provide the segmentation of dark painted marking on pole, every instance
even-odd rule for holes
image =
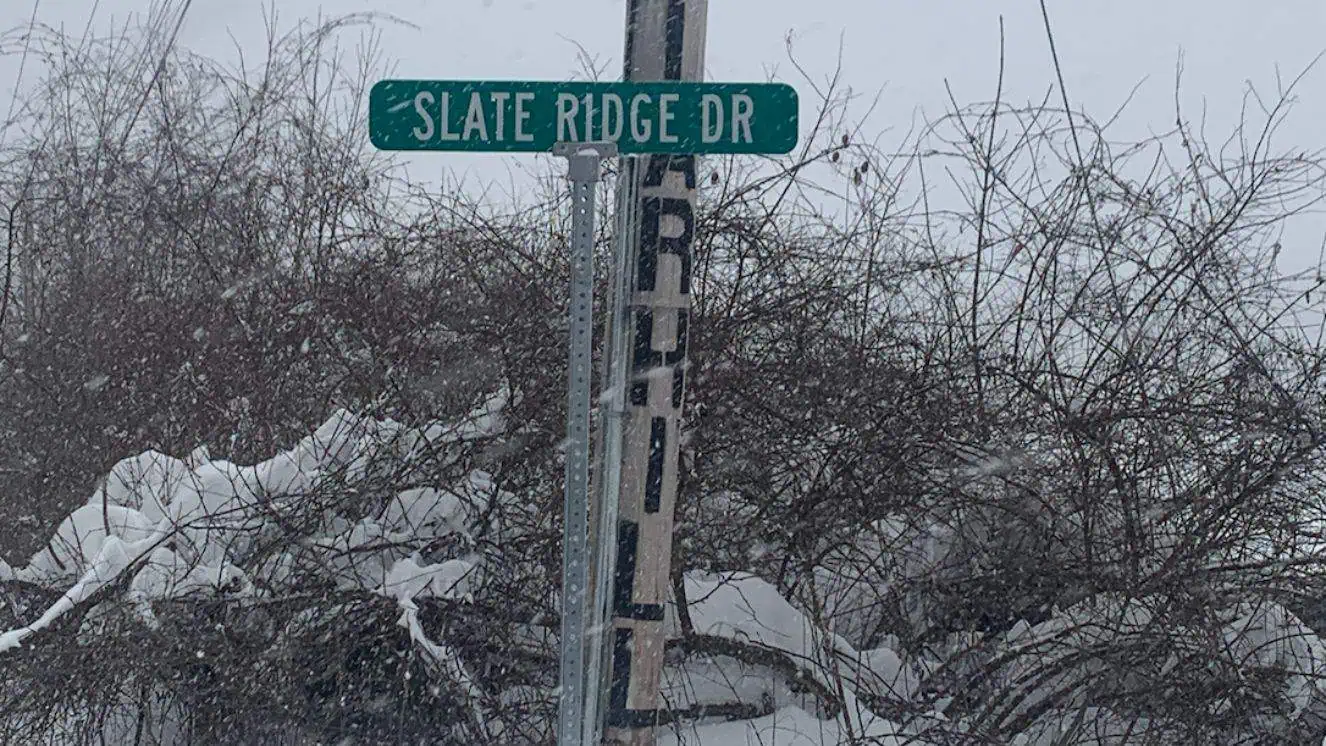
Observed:
[[[628,700],[631,666],[631,645],[633,633],[630,628],[616,628],[614,632],[612,663],[612,682],[609,697],[609,706],[607,716],[608,724],[619,727],[627,727],[614,722],[618,714],[626,712]]]
[[[684,48],[685,16],[685,0],[669,0],[667,11],[665,35],[665,53],[664,78],[668,80],[680,80],[682,73],[682,60]]]
[[[672,406],[678,410],[682,407],[685,381],[686,365],[685,359],[688,348],[689,309],[678,309],[676,348],[674,352],[664,356],[666,364],[673,365]]]
[[[634,521],[620,521],[617,527],[617,571],[613,577],[613,614],[628,619],[641,619],[645,621],[663,621],[663,604],[649,603],[635,603],[635,559],[639,557],[640,545],[640,525]]]
[[[630,402],[632,406],[642,407],[647,405],[649,383],[646,374],[661,361],[661,356],[655,353],[652,346],[653,326],[653,312],[647,307],[637,307],[635,311],[635,323],[634,346],[631,376]]]
[[[658,253],[673,253],[680,257],[683,264],[682,271],[681,292],[685,294],[690,292],[691,244],[694,236],[695,222],[694,212],[688,200],[662,199],[654,197],[641,200],[641,214],[637,290],[649,291],[656,290]],[[697,169],[695,155],[677,155],[651,155],[647,160],[642,187],[649,188],[662,186],[668,173],[681,173],[687,189],[695,189],[697,185]],[[679,217],[684,224],[681,236],[665,239],[661,237],[661,222],[665,216]]]
[[[637,307],[634,312],[635,324],[630,401],[633,406],[646,406],[648,402],[649,375],[660,366],[672,366],[671,402],[674,408],[681,408],[685,379],[685,361],[688,349],[689,310],[677,308],[676,329],[673,351],[663,352],[655,349],[653,334],[654,312],[647,307]]]
[[[609,712],[606,720],[609,727],[636,729],[656,727],[661,719],[661,712],[657,710],[637,710],[629,709],[615,710]]]
[[[665,610],[663,604],[639,603],[633,603],[627,608],[619,616],[636,620],[655,622],[662,622],[665,618]]]
[[[624,79],[629,81],[634,80],[636,39],[636,28],[638,24],[640,13],[639,0],[631,0],[628,5],[628,14],[626,32],[626,46],[624,56]]]
[[[614,578],[614,615],[625,616],[624,611],[632,605],[634,596],[634,584],[639,537],[639,524],[633,521],[621,520],[618,525],[616,568]]]
[[[666,419],[662,417],[653,417],[651,421],[651,431],[648,458],[648,468],[645,489],[644,511],[649,514],[658,513],[660,509],[665,453],[667,442],[667,426]]]
[[[644,178],[644,187],[657,187],[663,184],[666,174],[670,172],[675,172],[683,174],[687,189],[693,189],[697,187],[696,161],[694,155],[678,155],[660,154],[649,157]]]
[[[691,245],[694,237],[695,221],[693,210],[688,200],[650,198],[641,201],[642,210],[640,252],[641,258],[638,290],[654,290],[656,286],[657,253],[678,253],[683,263],[680,293],[690,293]],[[694,155],[675,155],[661,154],[648,157],[642,187],[647,188],[661,187],[669,173],[681,173],[686,189],[697,189],[697,163]],[[684,228],[681,236],[661,240],[661,220],[669,214],[681,218]],[[647,252],[651,270],[647,276],[643,272]],[[661,246],[663,240],[668,242]]]
[[[634,598],[634,580],[639,548],[639,524],[632,521],[620,521],[619,526],[617,544],[617,559],[613,590],[613,615],[620,617],[648,621],[662,621],[664,617],[664,608],[662,604],[644,603],[635,603]]]
[[[659,248],[658,244],[660,213],[661,205],[658,198],[647,198],[641,201],[641,220],[640,243],[637,264],[636,290],[651,291],[656,287]]]
[[[657,284],[658,255],[664,253],[677,255],[682,262],[680,292],[686,295],[690,290],[690,278],[692,267],[691,246],[694,235],[695,221],[693,210],[688,200],[673,198],[647,197],[641,201],[641,226],[637,289],[641,291],[655,291]],[[663,237],[661,231],[663,218],[670,216],[680,218],[684,228],[679,236]]]

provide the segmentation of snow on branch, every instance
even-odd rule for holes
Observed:
[[[251,467],[211,458],[203,447],[183,459],[150,450],[117,462],[89,500],[62,521],[51,540],[21,568],[0,565],[0,582],[15,581],[63,592],[61,598],[30,624],[0,633],[0,653],[13,650],[75,608],[95,601],[94,594],[117,583],[142,624],[158,626],[152,602],[202,595],[254,596],[278,592],[292,580],[298,553],[337,584],[395,599],[402,609],[400,623],[419,647],[464,685],[471,681],[453,652],[428,640],[418,623],[416,597],[467,600],[479,575],[476,557],[454,558],[434,563],[423,560],[417,545],[455,534],[468,543],[470,529],[497,490],[488,475],[475,471],[454,488],[416,487],[393,494],[378,514],[350,523],[333,515],[309,535],[292,537],[291,547],[271,561],[255,554],[256,537],[288,531],[288,517],[305,508],[323,511],[313,497],[333,486],[362,483],[375,465],[386,459],[408,468],[433,448],[500,434],[509,393],[503,389],[457,423],[434,423],[417,430],[339,410],[293,448]]]

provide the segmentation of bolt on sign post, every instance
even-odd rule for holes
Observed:
[[[382,80],[371,88],[369,102],[369,138],[378,149],[399,151],[550,152],[567,158],[573,201],[568,369],[568,430],[564,514],[563,585],[558,737],[560,746],[598,745],[605,722],[609,740],[651,745],[657,715],[664,643],[663,611],[667,596],[690,300],[691,248],[695,228],[696,154],[770,154],[790,152],[798,138],[797,92],[783,84],[681,82],[699,77],[703,56],[705,0],[629,0],[625,82]],[[590,502],[589,430],[594,196],[602,159],[620,154],[639,156],[623,158],[618,192],[612,302],[607,323],[604,423],[599,435],[600,466],[597,501]]]

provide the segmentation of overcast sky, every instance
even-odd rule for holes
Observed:
[[[709,0],[707,76],[710,80],[763,80],[771,77],[798,86],[805,107],[814,102],[805,80],[788,61],[786,38],[809,75],[820,81],[834,70],[841,44],[844,80],[860,94],[883,93],[866,130],[905,132],[919,115],[941,115],[948,102],[943,83],[948,81],[960,103],[993,98],[998,60],[998,18],[1004,16],[1007,60],[1005,100],[1040,99],[1054,78],[1038,3],[1033,0]],[[1184,104],[1195,121],[1205,105],[1208,133],[1218,141],[1235,126],[1248,83],[1273,96],[1278,76],[1291,80],[1326,48],[1326,3],[1321,0],[1056,0],[1048,4],[1072,104],[1102,118],[1113,112],[1140,81],[1142,85],[1114,135],[1118,140],[1172,127],[1175,66],[1181,52],[1184,60]],[[624,0],[274,0],[282,29],[299,19],[373,10],[395,16],[412,25],[381,24],[382,40],[397,77],[555,79],[579,75],[578,48],[582,47],[614,76],[619,74],[623,38]],[[207,56],[233,60],[237,45],[256,52],[263,45],[263,11],[273,0],[194,0],[178,43]],[[39,21],[79,33],[95,9],[95,25],[103,29],[147,11],[149,0],[34,0]],[[1316,150],[1326,148],[1326,69],[1318,66],[1299,88],[1299,104],[1279,135],[1280,146]],[[467,174],[470,180],[506,179],[510,157],[429,154],[413,161],[412,172],[417,177],[437,176],[446,168]],[[1297,268],[1316,259],[1326,221],[1311,217],[1286,245],[1285,259]],[[35,8],[33,0],[0,0],[0,29],[25,24]],[[18,59],[0,56],[0,89],[8,99],[18,85]],[[38,72],[30,65],[24,76],[29,83]]]

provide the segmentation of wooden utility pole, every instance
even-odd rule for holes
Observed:
[[[599,509],[595,517],[602,553],[596,565],[596,604],[612,624],[597,652],[609,665],[591,659],[589,675],[598,673],[605,699],[586,713],[603,722],[606,742],[644,746],[654,744],[654,725],[663,703],[660,694],[665,637],[663,618],[668,597],[682,407],[685,389],[697,180],[695,155],[661,155],[622,157],[617,199],[618,256],[608,325]],[[628,82],[702,80],[708,0],[627,0],[624,76]]]

